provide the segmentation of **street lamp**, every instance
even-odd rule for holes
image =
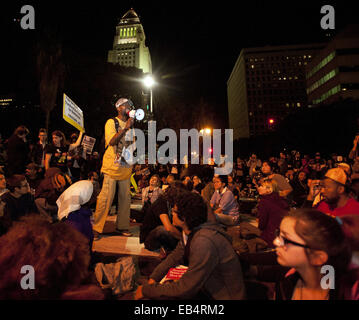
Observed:
[[[200,132],[201,134],[205,134],[210,135],[211,133],[211,129],[209,128],[204,128],[206,129],[201,129]]]
[[[148,75],[143,79],[143,83],[148,89],[149,87],[150,93],[150,112],[153,113],[153,101],[152,88],[155,84],[154,78],[150,75]]]

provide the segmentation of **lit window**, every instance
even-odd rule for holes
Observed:
[[[297,107],[300,107],[301,105],[302,104],[298,102],[297,105]]]

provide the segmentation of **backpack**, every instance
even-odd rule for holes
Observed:
[[[100,141],[98,149],[99,157],[99,158],[101,161],[102,162],[103,157],[109,145],[106,146],[105,135],[105,131]],[[118,119],[115,117],[114,117],[110,119],[113,119],[114,121],[117,134],[118,132],[120,127]]]

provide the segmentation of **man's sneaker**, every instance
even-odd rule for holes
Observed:
[[[131,237],[134,235],[128,230],[122,230],[116,229],[115,231],[117,235],[118,235],[126,237]]]

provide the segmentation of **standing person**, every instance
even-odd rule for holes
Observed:
[[[97,200],[96,210],[94,214],[94,222],[93,227],[95,239],[98,239],[103,230],[107,216],[111,208],[117,185],[119,189],[118,192],[118,210],[116,222],[116,230],[120,235],[129,237],[133,234],[129,232],[130,208],[131,199],[130,192],[130,180],[132,172],[132,166],[128,165],[121,157],[123,149],[126,145],[125,136],[127,132],[133,125],[134,119],[129,117],[128,114],[132,109],[133,105],[132,101],[126,98],[118,98],[115,103],[118,114],[116,118],[108,119],[105,125],[105,139],[106,149],[103,158],[103,162],[101,171],[104,175],[103,186]],[[116,121],[118,124],[118,129],[117,131]]]
[[[14,132],[12,136],[8,139],[7,144],[7,164],[8,176],[11,176],[15,174],[24,174],[26,165],[29,161],[29,147],[27,141],[27,135],[29,134],[29,130],[24,126],[19,126]]]
[[[60,130],[57,130],[52,133],[52,144],[49,144],[46,149],[45,164],[45,168],[46,172],[50,167],[55,167],[59,168],[62,172],[67,173],[68,170],[67,165],[67,159],[68,147],[65,136]]]
[[[44,171],[45,165],[46,147],[48,146],[47,137],[47,133],[46,129],[42,128],[39,130],[39,134],[38,136],[39,140],[35,146],[34,147],[31,153],[31,160],[41,168],[43,168]]]
[[[353,142],[353,147],[350,152],[349,155],[349,159],[353,160],[359,155],[358,152],[358,146],[359,138],[359,134],[357,134]]]
[[[71,144],[69,146],[68,153],[69,151],[68,158],[68,166],[70,170],[71,176],[73,181],[77,181],[80,180],[81,170],[81,166],[83,158],[82,157],[82,153],[83,149],[81,145],[82,140],[84,132],[80,130],[80,134],[74,133],[71,135],[70,140]]]

